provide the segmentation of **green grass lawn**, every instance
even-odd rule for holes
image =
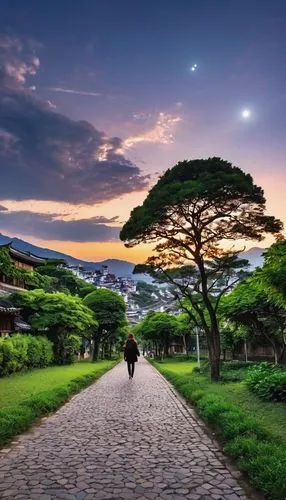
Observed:
[[[212,383],[207,376],[192,374],[193,370],[198,364],[192,361],[178,362],[175,360],[167,360],[155,364],[163,374],[169,372],[175,375],[184,376],[186,380],[193,381],[201,389],[203,388],[208,391],[223,397],[225,400],[238,406],[251,416],[258,418],[263,425],[276,437],[283,440],[286,444],[286,403],[277,403],[262,401],[246,387],[243,381],[239,382],[230,382]],[[246,370],[238,370],[241,372],[245,374]]]
[[[236,383],[208,384],[209,390],[216,394],[221,395],[228,401],[240,407],[248,414],[259,419],[260,423],[262,424],[275,436],[282,439],[286,443],[286,403],[268,402],[260,400],[257,396],[250,392],[243,382]]]
[[[50,413],[54,411],[68,400],[71,395],[79,391],[90,384],[115,365],[118,361],[101,361],[94,363],[83,361],[71,365],[63,366],[55,366],[42,369],[36,369],[29,372],[11,375],[0,379],[0,446],[8,443],[11,438],[27,429],[39,417]]]
[[[163,362],[154,362],[154,364],[188,401],[192,402],[200,415],[213,429],[228,453],[236,459],[238,465],[248,476],[253,485],[270,500],[285,500],[286,496],[286,404],[262,401],[247,388],[243,380],[247,370],[222,371],[223,378],[237,377],[238,381],[211,382],[207,374],[199,374],[193,371],[196,366],[195,362],[191,361],[183,362],[168,359]]]
[[[193,361],[181,361],[177,362],[174,360],[167,360],[165,361],[154,364],[157,366],[162,367],[162,370],[166,371],[170,371],[176,374],[183,375],[192,374],[193,370],[197,365],[197,363]]]

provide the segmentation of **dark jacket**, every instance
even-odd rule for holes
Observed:
[[[140,355],[137,344],[134,340],[128,339],[125,345],[124,352],[124,357],[125,361],[130,362],[137,362],[138,360],[137,356],[141,356]]]

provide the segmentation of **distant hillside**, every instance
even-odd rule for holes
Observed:
[[[0,233],[0,245],[6,244],[12,242],[13,246],[22,250],[33,253],[41,257],[63,259],[70,265],[80,265],[89,270],[100,269],[102,265],[107,265],[112,273],[118,276],[133,277],[133,279],[137,281],[142,280],[150,282],[151,280],[147,275],[131,275],[134,268],[134,264],[130,262],[116,259],[109,259],[99,262],[95,262],[85,261],[57,251],[33,245],[23,240],[16,238],[11,238]],[[255,247],[241,254],[242,256],[250,261],[251,267],[255,267],[260,266],[263,262],[262,254],[265,249]]]
[[[64,259],[68,264],[73,265],[80,265],[84,267],[89,270],[100,269],[102,265],[108,265],[111,272],[118,276],[124,276],[131,275],[134,268],[134,264],[130,262],[114,259],[109,259],[99,262],[95,262],[85,261],[60,252],[53,250],[36,246],[25,241],[17,238],[11,238],[0,233],[0,245],[6,244],[12,242],[13,246],[22,250],[33,253],[40,257],[49,258]]]
[[[257,247],[254,247],[242,253],[241,255],[249,261],[252,268],[255,268],[263,265],[263,253],[266,249],[261,248]]]

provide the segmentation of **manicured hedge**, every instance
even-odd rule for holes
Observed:
[[[37,337],[30,335],[15,334],[13,336],[5,338],[0,338],[0,376],[2,377],[17,372],[27,370],[33,368],[42,368],[51,364],[53,360],[53,355],[52,344],[46,337],[42,336]]]
[[[249,369],[247,374],[246,383],[250,389],[262,399],[286,402],[286,371],[284,367],[278,366],[266,362],[256,365]]]

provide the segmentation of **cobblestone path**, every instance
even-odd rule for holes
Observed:
[[[128,381],[126,365],[122,362],[93,385],[76,396],[53,416],[48,418],[32,432],[23,435],[9,451],[0,455],[0,498],[45,500],[54,499],[86,500],[99,499],[167,499],[174,500],[193,499],[212,499],[241,500],[246,498],[236,479],[223,463],[222,456],[205,432],[192,411],[187,409],[176,396],[165,381],[144,359],[137,363],[134,380]]]

